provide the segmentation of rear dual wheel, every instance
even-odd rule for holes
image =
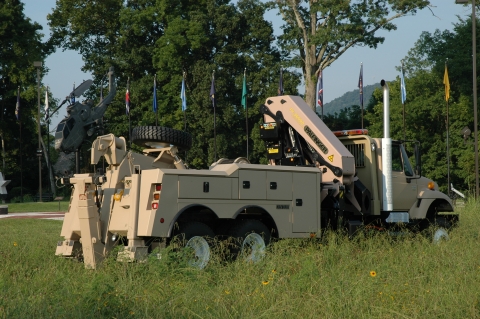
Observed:
[[[266,253],[266,247],[270,242],[270,233],[267,227],[261,222],[257,220],[240,220],[230,229],[229,236],[233,238],[233,246],[230,250],[234,258],[242,258],[246,261],[256,263],[263,259]]]
[[[206,267],[210,259],[210,253],[211,243],[215,236],[215,235],[211,228],[205,224],[200,222],[190,222],[186,223],[181,223],[172,242],[174,244],[185,249],[186,259],[187,264],[193,268],[202,269]]]

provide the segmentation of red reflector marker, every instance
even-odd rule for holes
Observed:
[[[158,203],[152,203],[152,209],[158,209]]]
[[[155,187],[156,192],[157,191],[161,191],[162,188],[162,184],[156,184]]]
[[[164,223],[164,218],[160,218],[160,223]]]

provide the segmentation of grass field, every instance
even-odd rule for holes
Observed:
[[[68,208],[69,204],[69,200],[62,200],[64,201],[40,202],[32,202],[18,203],[0,204],[3,205],[8,205],[8,212],[11,213],[34,212],[66,212]]]
[[[478,217],[479,203],[470,202],[460,209],[460,225],[451,231],[449,241],[434,245],[425,237],[418,235],[391,237],[384,233],[361,235],[352,241],[336,233],[327,234],[322,240],[282,240],[271,245],[265,259],[256,265],[238,261],[225,263],[216,258],[203,270],[188,268],[181,258],[150,259],[145,263],[122,263],[107,258],[96,271],[86,270],[83,264],[54,256],[56,243],[59,238],[62,221],[26,219],[1,220],[0,245],[0,318],[277,318],[480,318],[480,222]]]

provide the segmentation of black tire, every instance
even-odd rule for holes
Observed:
[[[165,127],[157,126],[141,126],[135,127],[132,131],[132,142],[142,147],[151,148],[148,144],[150,142],[158,142],[171,144],[177,146],[179,150],[185,151],[190,149],[192,145],[192,138],[191,134],[184,131],[180,131],[175,129]]]
[[[186,248],[190,247],[192,249],[192,253],[186,256],[186,263],[195,268],[204,269],[210,259],[210,253],[211,241],[215,236],[211,228],[205,224],[200,222],[188,222],[186,223],[181,223],[175,233],[174,237],[170,243],[180,248]]]
[[[240,256],[249,261],[256,262],[262,258],[264,253],[264,249],[270,242],[271,235],[269,229],[261,222],[257,220],[250,220],[239,220],[229,231],[229,236],[232,237],[233,241],[230,251],[234,259]],[[250,245],[246,242],[250,236],[255,234],[260,235],[263,240],[264,245],[261,247],[261,251]]]

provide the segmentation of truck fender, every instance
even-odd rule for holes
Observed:
[[[174,233],[174,229],[175,225],[178,221],[195,221],[204,222],[198,219],[197,212],[200,210],[206,210],[210,212],[206,214],[202,214],[202,217],[210,219],[216,219],[218,218],[217,214],[213,211],[211,207],[201,204],[191,204],[184,207],[178,211],[172,219],[168,230],[167,237],[171,237]]]
[[[427,217],[427,213],[432,205],[438,206],[439,210],[445,212],[445,211],[454,212],[453,205],[450,198],[445,194],[438,191],[425,188],[421,190],[417,199],[410,209],[409,211],[410,219],[423,219]]]

